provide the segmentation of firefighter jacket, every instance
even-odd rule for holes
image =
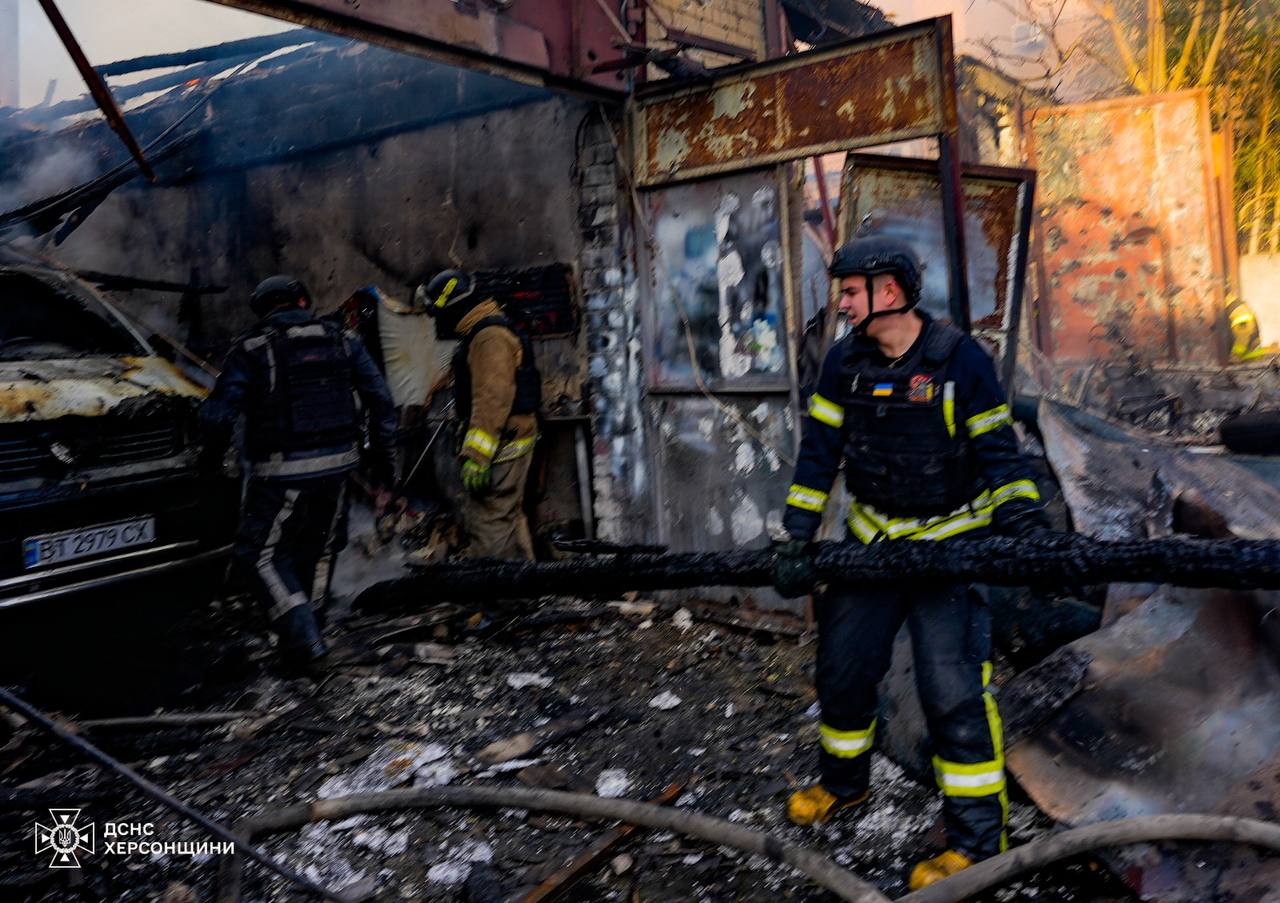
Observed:
[[[234,342],[212,391],[199,412],[206,460],[220,460],[230,442],[237,419],[244,417],[244,451],[251,473],[256,477],[281,480],[306,479],[353,470],[359,464],[363,414],[356,406],[357,396],[369,420],[373,476],[383,487],[393,483],[396,421],[393,403],[384,379],[359,340],[345,334],[338,325],[317,320],[307,311],[294,309],[271,313]]]
[[[494,300],[486,300],[465,315],[456,329],[463,339],[454,364],[455,397],[459,413],[467,425],[460,454],[481,464],[500,464],[514,460],[532,452],[537,439],[538,378],[528,342],[516,333]]]
[[[886,360],[873,340],[853,334],[835,345],[825,360],[809,409],[793,483],[788,494],[784,526],[793,538],[810,541],[819,527],[828,495],[843,458],[846,484],[852,499],[847,521],[851,533],[865,544],[885,539],[940,540],[974,530],[1009,525],[1025,517],[1041,517],[1039,492],[1017,444],[1010,413],[989,355],[971,338],[952,326],[939,324],[920,312],[925,325],[913,347],[896,362]]]

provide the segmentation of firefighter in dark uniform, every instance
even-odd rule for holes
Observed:
[[[452,363],[455,410],[465,428],[459,453],[461,479],[466,492],[458,507],[467,544],[465,554],[471,558],[534,559],[532,537],[524,507],[525,491],[537,437],[541,386],[531,341],[507,316],[474,274],[451,268],[436,275],[423,288],[426,307],[441,334],[455,334],[460,338]]]
[[[327,599],[333,561],[345,542],[348,474],[360,463],[363,416],[369,418],[373,478],[381,488],[393,485],[394,408],[388,387],[363,346],[335,325],[313,317],[310,298],[302,284],[289,276],[273,276],[259,284],[249,302],[259,321],[235,341],[200,415],[204,444],[202,456],[206,471],[220,468],[238,419],[244,416],[244,459],[249,474],[233,560],[261,601],[280,639],[280,654],[287,665],[302,666],[322,658],[326,652],[315,615]],[[385,506],[389,492],[379,492],[379,506]]]
[[[916,309],[921,293],[920,265],[910,246],[891,237],[873,236],[853,240],[837,250],[831,266],[855,330],[834,346],[826,358],[813,396],[783,523],[787,536],[777,545],[776,586],[785,597],[811,593],[817,580],[810,546],[842,459],[851,502],[847,523],[851,543],[938,541],[997,533],[1019,536],[1048,529],[1038,490],[1017,445],[1010,414],[990,357],[972,338]],[[820,782],[791,794],[786,814],[795,824],[813,824],[866,801],[878,706],[877,686],[889,668],[894,637],[905,620],[910,630],[918,688],[933,745],[935,774],[942,790],[949,849],[915,867],[909,879],[912,890],[926,886],[1004,849],[1007,805],[1001,720],[989,688],[991,632],[988,610],[967,586],[867,587],[834,581],[816,602],[819,636],[816,677],[820,708]]]

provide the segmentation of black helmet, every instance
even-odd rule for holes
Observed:
[[[249,300],[250,307],[256,316],[262,317],[279,307],[286,305],[294,305],[300,300],[304,302],[306,307],[310,306],[310,296],[303,284],[292,276],[284,275],[274,275],[262,281],[253,291]]]
[[[433,316],[438,316],[442,314],[459,312],[470,306],[467,302],[471,299],[475,291],[474,278],[468,273],[458,269],[448,269],[437,274],[425,285],[424,296],[427,313]]]
[[[869,278],[875,275],[888,273],[894,275],[904,291],[906,306],[893,312],[910,310],[920,302],[922,291],[921,265],[915,252],[907,242],[893,237],[880,235],[856,238],[842,245],[834,254],[828,273],[834,278],[856,275],[863,275]]]

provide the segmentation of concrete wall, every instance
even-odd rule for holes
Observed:
[[[575,134],[587,108],[577,102],[558,98],[287,162],[203,176],[181,186],[117,191],[63,246],[60,253],[73,266],[159,278],[185,279],[195,267],[203,281],[229,285],[230,292],[204,302],[211,340],[225,340],[250,322],[243,300],[256,282],[273,272],[290,272],[308,283],[321,309],[333,308],[355,287],[373,282],[402,297],[424,274],[453,262],[468,267],[525,266],[576,261],[582,244],[572,172],[576,157]],[[131,293],[123,302],[155,325],[177,331],[175,297]]]

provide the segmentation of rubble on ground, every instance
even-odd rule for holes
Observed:
[[[676,781],[685,785],[675,804],[812,846],[896,897],[912,863],[939,846],[941,796],[878,755],[874,762],[875,806],[817,830],[792,827],[781,813],[786,794],[815,777],[817,728],[810,641],[735,630],[639,600],[610,608],[570,599],[543,599],[539,607],[547,613],[598,613],[592,618],[528,630],[496,611],[480,631],[468,630],[466,613],[450,607],[441,621],[426,614],[398,620],[353,617],[335,647],[332,666],[318,678],[285,680],[269,671],[269,650],[242,601],[224,605],[214,635],[244,637],[252,646],[246,678],[209,709],[255,708],[262,716],[194,728],[91,734],[94,740],[194,806],[225,823],[297,802],[364,791],[455,783],[532,786],[648,801]],[[257,839],[267,851],[326,887],[359,891],[373,899],[519,899],[601,838],[612,826],[512,809],[498,811],[439,809],[363,815]],[[824,899],[825,893],[785,866],[676,835],[639,829],[575,881],[569,899],[712,900]],[[130,899],[154,898],[176,881],[211,899],[217,882],[215,864],[173,857],[123,869],[88,860],[78,887],[27,863],[0,863],[4,883],[27,899],[68,901],[114,895]],[[107,795],[92,808],[156,824],[165,837],[195,839],[199,834],[104,773],[22,731],[0,755],[0,768],[16,784]],[[994,900],[1124,900],[1127,892],[1085,863],[1029,877],[990,896]],[[245,869],[243,900],[291,899],[287,883],[251,863]],[[1011,811],[1011,840],[1019,843],[1048,829],[1032,805],[1014,799]],[[414,653],[423,644],[438,650],[433,658]]]

